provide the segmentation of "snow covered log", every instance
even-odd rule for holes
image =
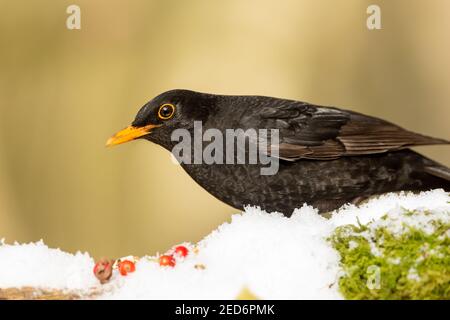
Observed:
[[[31,287],[24,287],[20,288],[16,288],[0,289],[0,300],[69,300],[84,299],[93,298],[97,295],[93,294],[81,295],[79,293],[56,289],[42,289]]]
[[[450,299],[450,195],[441,189],[417,194],[390,194],[379,197],[359,206],[347,205],[333,213],[329,219],[319,216],[314,208],[306,205],[296,210],[290,219],[276,213],[268,214],[256,208],[247,208],[243,213],[234,215],[229,223],[223,224],[197,244],[184,244],[190,251],[186,257],[177,259],[174,267],[161,267],[158,262],[158,255],[142,257],[136,263],[136,270],[124,276],[114,269],[111,278],[106,284],[100,284],[93,274],[94,260],[86,253],[72,254],[49,248],[42,242],[26,244],[0,244],[0,299],[228,299],[257,297],[264,299]]]

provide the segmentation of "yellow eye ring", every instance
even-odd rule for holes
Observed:
[[[160,106],[158,112],[158,117],[163,120],[167,120],[173,117],[173,116],[175,112],[175,106],[171,104],[167,103]]]

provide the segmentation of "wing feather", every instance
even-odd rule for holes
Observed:
[[[449,144],[449,141],[426,136],[409,131],[386,121],[354,112],[335,108],[311,105],[303,102],[294,103],[290,100],[289,103],[272,104],[271,106],[265,106],[260,113],[261,119],[266,122],[265,127],[278,128],[280,135],[280,144],[276,146],[271,145],[271,150],[278,148],[279,158],[290,161],[301,159],[330,160],[345,156],[355,156],[382,153],[420,145]]]

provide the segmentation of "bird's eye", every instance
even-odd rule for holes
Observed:
[[[163,120],[167,120],[171,118],[174,114],[175,110],[175,106],[171,104],[164,104],[160,106],[158,112],[158,117]]]

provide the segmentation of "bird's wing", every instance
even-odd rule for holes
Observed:
[[[448,144],[448,141],[425,136],[408,131],[396,125],[380,119],[353,112],[330,107],[317,106],[300,102],[281,100],[272,100],[271,103],[264,103],[257,116],[266,128],[274,128],[279,130],[279,146],[271,145],[272,151],[278,147],[278,158],[293,161],[300,159],[328,160],[346,156],[352,156],[382,153],[419,145],[442,144]]]

